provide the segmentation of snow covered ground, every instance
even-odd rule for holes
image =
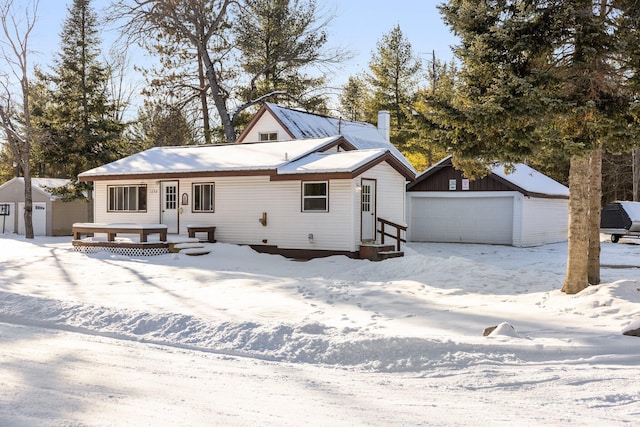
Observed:
[[[0,426],[188,425],[370,426],[395,425],[635,425],[640,415],[640,338],[622,336],[622,330],[640,326],[640,239],[602,244],[602,283],[571,297],[560,292],[566,267],[566,242],[532,248],[449,244],[409,244],[405,257],[376,263],[339,257],[300,262],[221,243],[208,245],[212,253],[194,258],[180,254],[133,258],[106,253],[87,255],[73,251],[69,238],[37,238],[31,241],[15,236],[0,237]],[[484,327],[500,325],[491,336],[482,337]]]

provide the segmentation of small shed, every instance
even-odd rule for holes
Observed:
[[[567,240],[568,230],[568,208],[569,188],[523,164],[515,165],[515,169],[508,174],[502,166],[494,167],[486,177],[472,181],[466,178],[461,171],[454,168],[451,157],[447,157],[423,173],[407,186],[407,213],[409,221],[408,240],[420,242],[449,242],[510,245],[524,247]]]
[[[32,178],[33,213],[32,218],[35,236],[59,236],[72,234],[72,223],[77,222],[87,222],[89,217],[89,207],[86,201],[80,200],[68,202],[64,201],[58,196],[52,194],[51,189],[62,187],[70,182],[66,179],[44,178]],[[25,234],[24,215],[24,177],[16,177],[0,185],[0,230],[1,234],[12,233]]]

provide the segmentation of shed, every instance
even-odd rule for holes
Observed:
[[[407,212],[409,223],[408,240],[422,242],[450,242],[511,245],[519,247],[532,246],[567,240],[568,231],[568,210],[569,188],[524,164],[517,164],[512,172],[507,173],[503,166],[494,167],[486,177],[475,180],[467,179],[460,170],[454,168],[451,157],[447,157],[427,170],[407,186]]]
[[[34,236],[51,236],[72,235],[72,223],[88,221],[89,214],[89,207],[86,201],[80,200],[66,202],[60,197],[52,194],[51,189],[66,186],[70,181],[66,179],[46,178],[32,178],[33,218]],[[0,230],[3,234],[8,233],[25,234],[24,215],[24,177],[16,177],[0,185]]]

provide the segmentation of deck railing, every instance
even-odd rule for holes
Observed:
[[[380,229],[377,230],[381,237],[381,244],[385,244],[385,236],[395,239],[396,243],[396,250],[399,251],[401,250],[401,242],[406,244],[406,239],[402,238],[402,231],[407,231],[407,226],[401,225],[378,217],[377,220],[380,224]],[[387,226],[395,228],[395,234],[391,234],[386,231],[385,226]]]

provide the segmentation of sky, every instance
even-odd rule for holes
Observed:
[[[82,426],[332,426],[622,426],[636,425],[640,407],[640,358],[637,338],[622,333],[640,328],[640,239],[624,238],[616,245],[602,235],[602,283],[571,296],[560,292],[566,268],[567,242],[525,248],[507,246],[411,242],[403,247],[406,256],[378,262],[336,256],[300,262],[226,243],[201,243],[210,253],[198,257],[177,253],[154,256],[126,256],[108,252],[86,253],[73,251],[70,236],[26,238],[0,233],[0,423],[4,427],[65,425]],[[170,235],[171,241],[194,241],[184,236]],[[486,337],[484,327],[498,326]]]
[[[335,77],[336,87],[346,83],[348,76],[357,74],[367,69],[369,61],[378,41],[396,25],[400,27],[412,46],[415,54],[424,60],[430,60],[433,51],[437,58],[443,60],[453,59],[450,47],[456,40],[444,23],[436,7],[442,1],[438,0],[397,0],[392,2],[387,0],[317,0],[322,13],[334,15],[329,30],[328,46],[337,46],[347,49],[355,56],[342,66]],[[32,62],[39,63],[49,63],[59,46],[59,35],[71,0],[40,0],[39,19],[30,42],[31,48],[38,53]],[[93,7],[99,12],[109,5],[110,0],[93,0]],[[113,33],[104,33],[101,38],[108,40],[114,37]],[[144,60],[140,56],[134,62]]]

